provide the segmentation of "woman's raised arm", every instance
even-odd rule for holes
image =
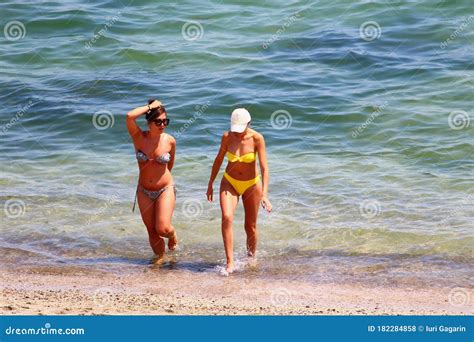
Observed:
[[[127,113],[126,122],[127,128],[132,139],[134,141],[142,136],[142,131],[136,122],[137,118],[147,113],[151,109],[155,108],[162,105],[160,101],[155,100],[151,104],[143,106],[138,107]]]

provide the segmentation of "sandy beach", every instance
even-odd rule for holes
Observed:
[[[451,289],[434,287],[417,288],[381,286],[371,287],[359,284],[317,284],[271,280],[253,279],[244,279],[237,274],[227,277],[206,273],[192,273],[179,271],[163,272],[147,269],[139,273],[125,275],[79,267],[36,269],[26,268],[3,269],[1,279],[1,312],[5,315],[195,315],[381,315],[462,315],[473,314],[472,305],[469,301],[462,305],[454,305],[448,300]],[[471,299],[473,294],[471,289],[468,293]]]

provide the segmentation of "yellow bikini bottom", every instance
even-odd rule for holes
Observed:
[[[235,179],[225,172],[224,173],[224,178],[226,178],[239,195],[242,195],[247,189],[256,184],[260,181],[260,177],[259,175],[253,179],[243,181]]]

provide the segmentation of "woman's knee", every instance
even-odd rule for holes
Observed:
[[[233,213],[222,213],[222,223],[230,223],[230,225],[233,221],[234,216]]]
[[[247,233],[248,234],[256,234],[257,230],[256,222],[245,222],[245,230]]]
[[[156,227],[156,230],[157,234],[161,237],[167,237],[173,233],[173,230],[171,224],[158,223]]]

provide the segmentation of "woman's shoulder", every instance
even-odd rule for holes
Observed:
[[[165,136],[170,142],[175,144],[176,142],[176,140],[174,136],[167,133],[161,133],[165,135]]]
[[[259,141],[263,140],[263,135],[255,130],[254,129],[250,129],[251,136],[255,141]]]
[[[230,131],[225,131],[222,135],[222,141],[227,141],[229,139],[230,135]]]

